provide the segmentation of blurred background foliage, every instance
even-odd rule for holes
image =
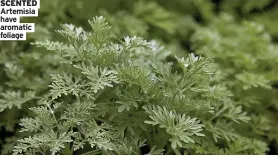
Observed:
[[[113,27],[113,31],[119,36],[134,35],[157,40],[168,46],[174,55],[185,56],[190,52],[206,56],[213,57],[218,64],[219,71],[225,75],[220,81],[224,81],[233,91],[235,101],[243,104],[248,112],[254,115],[253,123],[257,132],[268,142],[271,154],[277,154],[278,128],[277,124],[278,96],[278,54],[277,50],[278,32],[278,1],[274,0],[50,0],[41,0],[41,6],[38,17],[30,18],[22,18],[22,22],[29,22],[36,23],[36,32],[28,34],[27,41],[0,41],[0,48],[0,118],[1,140],[0,148],[2,154],[10,154],[16,140],[27,134],[19,133],[19,120],[23,117],[30,116],[28,108],[36,104],[33,99],[44,94],[47,90],[50,82],[50,73],[57,73],[64,67],[60,65],[54,54],[50,51],[34,48],[30,43],[36,40],[59,39],[54,30],[58,29],[61,23],[72,23],[86,28],[88,19],[92,19],[95,15],[103,15]],[[7,98],[14,102],[7,105]]]

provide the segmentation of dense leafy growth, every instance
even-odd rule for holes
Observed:
[[[27,36],[27,42],[0,42],[1,49],[0,58],[0,123],[1,133],[5,134],[0,141],[1,154],[202,154],[264,154],[277,151],[278,131],[277,121],[278,97],[277,87],[278,79],[278,67],[277,22],[276,17],[278,2],[269,0],[254,1],[228,0],[177,0],[169,1],[163,0],[139,1],[117,0],[91,0],[73,1],[52,0],[54,1],[41,1],[40,18],[22,19],[28,22],[36,22],[36,32]]]

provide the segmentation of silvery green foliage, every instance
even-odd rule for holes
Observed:
[[[251,116],[252,113],[252,122],[256,133],[262,135],[266,133],[270,141],[277,138],[277,128],[275,119],[278,105],[277,90],[273,86],[278,81],[277,76],[278,70],[277,66],[278,60],[278,47],[272,39],[269,33],[265,29],[263,25],[250,21],[245,20],[238,24],[232,16],[228,14],[221,14],[219,17],[212,20],[211,24],[206,27],[201,27],[197,29],[191,38],[192,47],[196,53],[209,57],[214,57],[219,67],[219,70],[226,76],[221,81],[227,84],[233,94],[233,99],[242,105],[244,109],[248,111]]]
[[[217,154],[263,154],[267,149],[266,144],[258,137],[249,137],[241,128],[252,128],[252,125],[247,124],[252,118],[242,109],[242,105],[231,98],[232,94],[227,88],[227,84],[215,83],[219,76],[216,72],[216,67],[211,58],[205,58],[191,54],[186,57],[174,57],[172,53],[162,48],[154,41],[147,41],[137,36],[120,38],[116,38],[110,26],[102,16],[98,16],[89,21],[91,31],[86,31],[82,28],[69,24],[63,24],[62,29],[57,31],[65,38],[65,43],[54,41],[38,41],[33,44],[55,52],[64,68],[60,73],[55,73],[51,75],[52,82],[49,86],[49,92],[47,96],[41,97],[36,101],[39,105],[29,109],[36,114],[30,118],[23,118],[20,123],[22,132],[30,132],[31,135],[19,140],[13,151],[16,154],[142,154],[142,148],[146,147],[150,148],[149,154]],[[167,60],[169,56],[177,59],[171,61]]]
[[[62,133],[55,128],[49,135],[55,138],[75,142],[75,146],[63,146],[52,147],[53,141],[46,140],[45,144],[49,150],[44,153],[72,154],[120,154],[124,153],[131,154],[181,154],[263,154],[267,151],[266,142],[271,147],[278,141],[277,130],[277,88],[277,47],[277,10],[278,3],[274,0],[235,1],[225,0],[214,1],[210,0],[196,0],[192,1],[180,0],[169,1],[165,0],[132,1],[126,0],[84,0],[80,1],[72,0],[41,1],[40,18],[22,18],[24,22],[36,22],[36,33],[29,34],[27,42],[0,42],[0,111],[0,129],[6,135],[4,139],[0,141],[2,154],[10,154],[17,141],[25,137],[33,136],[41,126],[41,121],[35,117],[39,116],[29,110],[30,107],[45,106],[59,118],[62,122],[78,115],[78,113],[69,114],[75,107],[66,111],[64,105],[76,103],[77,97],[81,97],[82,103],[78,109],[87,117],[88,111],[83,107],[88,107],[92,110],[97,108],[97,125],[101,124],[99,117],[107,122],[113,120],[112,126],[119,125],[115,131],[117,140],[113,150],[99,150],[91,149],[88,142],[76,141],[68,138],[72,132]],[[206,135],[200,139],[192,133],[187,134],[188,137],[177,138],[177,134],[189,133],[186,126],[176,132],[164,125],[151,110],[164,112],[164,107],[169,114],[177,114],[170,121],[183,121],[176,117],[180,115],[184,119],[196,119],[195,125],[201,124],[201,133]],[[91,32],[87,19],[91,19],[98,13],[98,8],[103,8],[102,14],[113,27],[99,34],[109,32],[108,39],[103,43],[110,45],[102,46],[94,39],[84,46],[78,47],[88,35],[83,35]],[[140,42],[144,47],[133,49],[128,58],[137,58],[133,61],[123,62],[122,56],[124,41],[128,43],[139,37],[122,37],[137,35],[149,40],[153,39],[157,41]],[[204,72],[211,75],[205,76],[203,71],[199,74],[191,77],[187,76],[192,67],[188,62],[195,59],[197,55],[205,56],[204,60],[200,62],[201,66],[214,70]],[[76,26],[67,24],[62,31],[72,31],[74,40],[67,42],[60,42],[63,37],[51,29],[58,27],[60,22],[66,22],[85,26],[76,30]],[[158,128],[145,130],[140,136],[135,138],[126,138],[126,132],[134,134],[138,127],[134,122]],[[150,114],[135,113],[137,119],[125,120],[130,118],[128,112],[134,115],[134,109],[146,108],[145,112],[150,109]],[[88,103],[84,105],[84,98],[94,101],[100,99],[105,105],[100,109],[98,105]],[[114,107],[102,101],[105,97],[113,100]],[[45,48],[37,48],[29,45],[29,41],[37,40],[36,46]],[[215,63],[207,66],[208,57],[212,57]],[[84,121],[77,117],[76,125],[80,125]],[[181,72],[187,73],[181,82]],[[156,103],[158,107],[149,106],[148,103]],[[75,47],[82,51],[77,55]],[[176,95],[173,102],[168,99]],[[187,56],[188,51],[196,54]],[[20,133],[19,121],[23,127]],[[74,38],[75,34],[81,34],[78,38]],[[177,145],[177,149],[172,149],[172,145]],[[97,47],[103,47],[96,53]],[[190,142],[190,138],[194,138],[194,143]],[[129,83],[133,88],[126,87]],[[227,11],[230,15],[221,13]],[[98,147],[91,142],[94,148]],[[161,117],[169,115],[164,113]],[[181,125],[176,122],[174,126]],[[62,112],[67,115],[61,116]],[[163,93],[160,88],[164,88]],[[175,84],[177,80],[179,85]],[[46,136],[37,136],[41,138]]]

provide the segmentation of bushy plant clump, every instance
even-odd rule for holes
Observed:
[[[49,41],[35,42],[35,45],[57,52],[58,57],[64,68],[60,73],[51,74],[52,81],[48,95],[38,100],[39,106],[30,108],[36,115],[32,118],[23,118],[20,123],[22,132],[33,132],[34,134],[20,140],[13,150],[15,154],[34,154],[38,153],[45,154],[68,154],[88,152],[104,154],[142,154],[141,147],[149,146],[151,154],[164,152],[171,153],[199,154],[208,153],[227,154],[236,152],[233,146],[246,144],[242,148],[243,153],[263,154],[267,149],[266,145],[258,139],[249,137],[236,127],[247,126],[253,127],[245,124],[251,119],[242,109],[240,104],[236,105],[230,97],[231,95],[225,84],[211,85],[219,79],[218,75],[213,74],[214,67],[210,60],[191,54],[187,57],[175,57],[176,61],[167,61],[166,57],[171,57],[171,52],[166,51],[154,41],[148,42],[138,37],[113,38],[111,28],[102,16],[89,21],[92,31],[85,31],[80,27],[68,24],[62,25],[63,29],[56,31],[65,37],[67,43]],[[226,147],[221,149],[217,143],[221,142]]]
[[[196,0],[192,1],[176,0],[129,1],[121,0],[110,1],[96,0],[69,1],[57,0],[53,1],[42,1],[41,18],[31,19],[22,19],[28,22],[36,22],[36,33],[29,35],[27,42],[1,42],[0,65],[0,123],[1,133],[6,134],[0,141],[2,154],[164,154],[263,154],[276,151],[277,145],[277,123],[278,95],[276,86],[278,81],[278,55],[277,36],[275,14],[278,6],[275,1],[265,0],[259,3],[251,1],[236,1],[220,0],[216,1]],[[45,8],[60,8],[53,12]],[[74,24],[61,24],[62,29],[58,30],[60,22]]]

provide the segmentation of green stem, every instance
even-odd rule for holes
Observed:
[[[216,112],[218,113],[216,114],[211,118],[208,120],[211,121],[213,120],[226,110],[226,107],[224,105],[223,107],[220,111]]]
[[[99,150],[92,150],[94,151],[90,151],[82,154],[83,155],[95,155],[103,153]]]
[[[97,93],[95,96],[95,102],[99,96],[103,93],[105,89],[103,89],[98,92]]]

